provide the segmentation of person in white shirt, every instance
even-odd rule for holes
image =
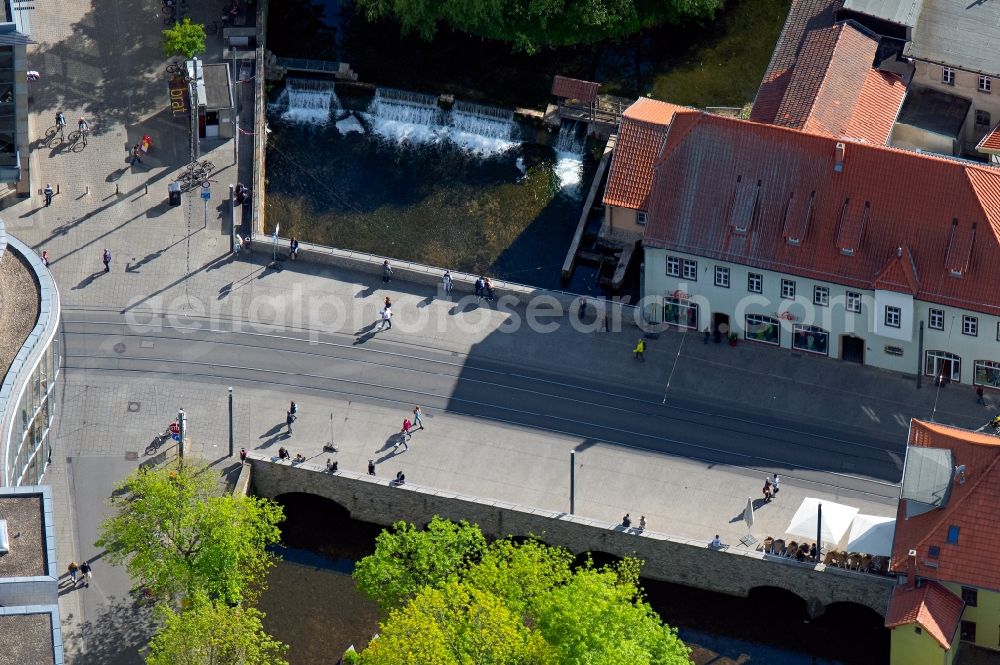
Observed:
[[[779,491],[779,484],[780,480],[778,474],[774,473],[771,483],[772,485],[772,492],[773,496],[777,495]]]
[[[452,290],[453,284],[453,280],[451,276],[449,271],[446,270],[442,278],[443,288],[445,295],[450,295]]]
[[[714,538],[710,543],[710,547],[715,548],[721,548],[723,545],[718,534],[716,534]]]

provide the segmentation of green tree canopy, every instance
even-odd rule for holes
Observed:
[[[255,597],[274,558],[265,547],[280,541],[277,525],[283,518],[281,506],[269,500],[250,496],[219,495],[217,487],[218,474],[209,467],[187,463],[155,469],[140,468],[118,486],[112,503],[118,511],[103,522],[97,546],[107,549],[109,562],[116,565],[125,564],[132,578],[161,598],[194,597],[200,593],[233,604]]]
[[[468,663],[488,663],[492,665],[545,665],[557,663],[555,649],[548,645],[538,632],[525,626],[519,614],[512,612],[497,596],[453,580],[442,583],[441,588],[425,587],[402,608],[392,610],[388,621],[380,625],[380,634],[362,654],[361,665],[397,665],[404,663],[427,665],[464,665]]]
[[[392,531],[384,530],[377,536],[375,553],[361,560],[355,568],[354,577],[359,588],[378,603],[384,612],[393,607],[400,607],[424,586],[438,586],[466,567],[469,562],[479,560],[487,544],[479,528],[464,521],[457,524],[435,516],[426,529],[420,530],[402,521],[394,524]]]
[[[146,665],[288,665],[284,657],[288,647],[264,632],[261,612],[251,608],[233,607],[201,599],[192,608],[179,613],[162,606],[157,610],[164,625],[149,643],[150,652],[146,659]]]
[[[667,22],[676,23],[689,19],[710,19],[726,0],[357,0],[357,5],[371,20],[390,16],[399,22],[404,32],[415,32],[426,40],[433,37],[442,22],[464,32],[513,43],[516,50],[532,52],[544,47],[589,43],[634,33],[644,28]]]
[[[162,31],[162,46],[166,57],[181,56],[189,59],[205,51],[206,32],[203,24],[192,23],[190,18],[185,18],[181,23],[175,22],[173,26]]]
[[[359,586],[390,612],[379,635],[362,654],[362,662],[371,665],[395,663],[434,664],[531,662],[587,665],[618,662],[639,665],[687,665],[689,651],[670,627],[665,625],[643,599],[638,577],[641,561],[632,558],[598,569],[589,564],[573,569],[574,557],[568,551],[531,540],[521,543],[506,538],[485,546],[479,527],[464,522],[456,526],[436,517],[424,533],[400,522],[377,539],[376,553],[360,561],[354,574]],[[518,648],[508,653],[489,649],[501,637]],[[477,640],[464,637],[478,630],[486,631]],[[545,648],[536,645],[537,637],[543,638]]]

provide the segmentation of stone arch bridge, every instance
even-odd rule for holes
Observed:
[[[327,498],[344,507],[355,519],[386,525],[402,520],[419,525],[428,523],[435,515],[454,520],[463,519],[479,525],[486,537],[535,536],[552,545],[562,546],[576,554],[593,551],[620,557],[633,556],[644,559],[643,577],[744,597],[756,588],[781,588],[803,599],[812,618],[821,615],[829,604],[848,602],[862,605],[885,617],[894,579],[765,556],[760,552],[733,547],[720,551],[710,548],[706,542],[692,541],[654,532],[625,532],[621,526],[573,515],[459,494],[417,485],[393,486],[385,479],[344,471],[328,474],[320,464],[279,462],[265,455],[251,454],[252,484],[255,494],[272,499],[287,493],[307,493]]]

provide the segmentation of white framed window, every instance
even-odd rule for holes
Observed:
[[[979,75],[978,80],[978,89],[980,92],[989,93],[991,92],[991,77],[983,75]]]
[[[961,358],[958,356],[949,352],[937,350],[929,350],[925,352],[925,374],[930,376],[941,377],[951,381],[959,382],[961,379]]]
[[[862,296],[860,292],[846,291],[846,309],[848,312],[861,313]]]
[[[747,340],[776,345],[780,345],[780,323],[777,319],[767,316],[762,315],[748,314],[745,318],[746,323],[744,333]]]
[[[814,286],[814,304],[825,307],[829,305],[829,288],[824,286]]]
[[[928,324],[929,328],[937,330],[944,330],[944,317],[945,315],[944,310],[936,309],[929,309],[929,317]]]
[[[970,336],[978,336],[978,317],[964,315],[963,319],[962,334]]]
[[[942,67],[941,74],[942,83],[949,85],[955,85],[955,69],[948,67]]]
[[[884,324],[889,327],[900,328],[901,323],[901,310],[899,307],[891,306],[885,306]]]
[[[796,286],[794,280],[781,279],[781,296],[785,299],[795,299]]]
[[[747,291],[753,293],[762,293],[762,275],[755,273],[749,273],[748,278]],[[998,340],[1000,340],[1000,325],[998,325]]]
[[[726,288],[730,288],[730,271],[729,267],[717,266],[715,268],[715,286]]]
[[[683,278],[692,281],[697,281],[698,273],[698,268],[697,261],[688,259],[683,259]]]
[[[816,326],[798,324],[794,324],[792,343],[793,348],[807,352],[824,355],[828,355],[829,341],[829,332]]]
[[[680,258],[672,256],[666,256],[666,274],[670,276],[680,277]]]
[[[640,225],[646,225],[647,221],[647,211],[637,211],[637,223]]]
[[[1000,362],[987,360],[976,360],[974,364],[975,369],[974,374],[974,383],[978,385],[982,385],[995,388],[1000,388]]]
[[[988,111],[977,109],[975,113],[975,126],[979,129],[988,129],[991,125],[991,115]]]
[[[687,300],[674,297],[666,297],[664,300],[664,311],[663,322],[685,328],[697,330],[698,326],[698,305]]]

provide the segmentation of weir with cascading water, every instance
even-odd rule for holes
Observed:
[[[584,186],[595,164],[585,167],[585,134],[565,128],[558,137],[516,117],[513,110],[459,99],[452,102],[425,93],[389,88],[366,89],[329,81],[288,78],[284,90],[276,90],[267,110],[272,131],[268,144],[268,221],[280,218],[283,231],[309,241],[471,271],[548,288],[562,288],[560,247],[568,247],[582,204]],[[601,291],[585,269],[573,275],[572,285],[595,295]]]

